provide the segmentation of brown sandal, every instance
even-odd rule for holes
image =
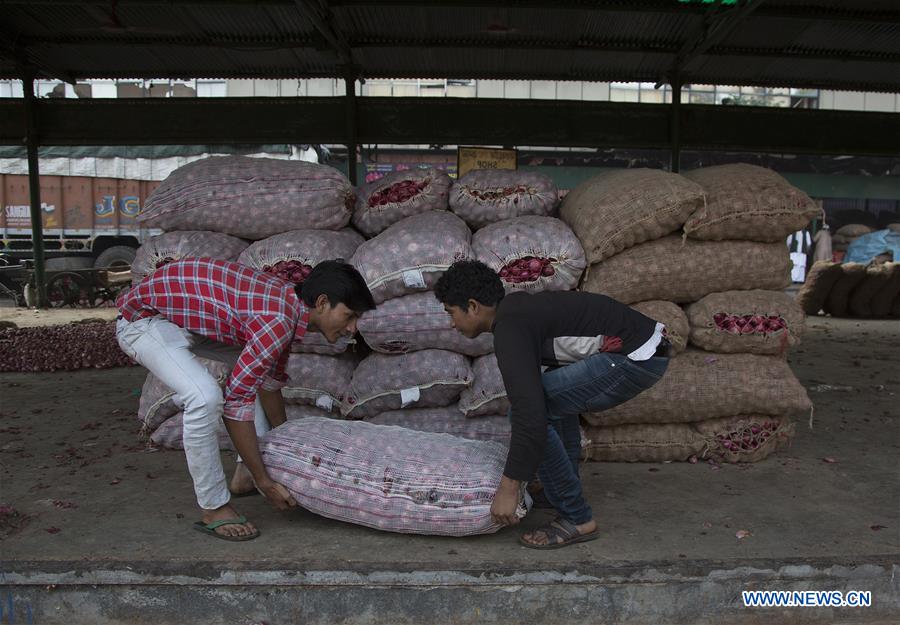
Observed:
[[[524,535],[520,536],[519,541],[523,546],[534,549],[544,550],[561,548],[572,544],[591,541],[599,537],[599,530],[597,529],[591,532],[584,534],[579,533],[575,524],[560,517],[545,525],[533,531],[536,532],[542,532],[548,539],[548,544],[539,544],[531,543],[525,540]]]

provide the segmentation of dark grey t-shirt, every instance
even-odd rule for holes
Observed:
[[[662,325],[631,308],[607,296],[580,292],[548,292],[529,294],[520,292],[508,295],[499,304],[493,329],[495,352],[511,407],[512,432],[509,452],[504,474],[511,479],[526,481],[531,479],[541,461],[546,443],[547,420],[541,374],[541,365],[559,366],[578,361],[601,351],[617,351],[634,360],[645,360],[653,355],[662,335]]]

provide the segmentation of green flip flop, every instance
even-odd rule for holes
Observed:
[[[260,533],[258,529],[252,534],[240,536],[231,536],[225,535],[215,532],[217,528],[228,525],[241,525],[247,523],[246,517],[242,515],[236,518],[220,520],[205,525],[202,521],[195,522],[193,528],[197,531],[207,534],[226,541],[241,542],[252,540],[259,537]]]

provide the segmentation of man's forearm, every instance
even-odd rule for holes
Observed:
[[[253,421],[240,421],[226,418],[224,421],[229,435],[235,446],[236,450],[246,467],[250,472],[257,484],[268,479],[268,475],[261,459],[255,427]]]
[[[280,426],[286,421],[286,412],[285,405],[282,393],[280,389],[276,391],[267,391],[260,388],[257,392],[263,409],[270,425],[273,428]]]

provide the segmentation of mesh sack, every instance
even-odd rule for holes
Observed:
[[[557,187],[550,177],[540,173],[514,170],[472,170],[465,174],[450,188],[449,209],[462,218],[474,230],[496,222],[528,215],[547,216],[551,214],[559,202],[559,195]]]
[[[783,242],[787,236],[805,227],[821,210],[807,194],[791,185],[780,175],[769,169],[753,165],[739,163],[698,169],[684,173],[685,177],[699,184],[707,194],[706,204],[692,215],[684,225],[684,231],[689,237],[706,240],[718,240],[733,239],[772,242]]]
[[[179,231],[166,233],[151,238],[137,249],[136,255],[131,267],[132,280],[135,284],[151,274],[158,268],[168,263],[185,258],[198,258],[203,257],[231,261],[235,261],[248,245],[246,241],[226,234],[204,231]]]
[[[472,374],[468,359],[463,355],[443,350],[430,349],[399,355],[389,355],[374,353],[364,358],[355,371],[340,411],[346,418],[355,419],[369,418],[378,414],[407,407],[425,408],[447,406],[457,401],[461,391],[471,383]]]
[[[701,457],[732,463],[755,462],[762,460],[781,448],[789,445],[795,433],[795,425],[787,417],[771,416],[750,416],[744,415],[710,420],[692,424],[693,429],[706,440]]]
[[[150,436],[152,443],[165,448],[175,450],[184,450],[183,437],[183,412],[178,413],[161,423]],[[312,417],[321,418],[328,416],[327,412],[311,406],[301,406],[286,404],[285,408],[287,420]],[[220,420],[217,426],[217,432],[219,449],[226,451],[235,451],[234,446],[227,431],[224,421]]]
[[[510,407],[502,377],[495,354],[489,354],[474,360],[472,367],[473,379],[472,385],[461,392],[458,409],[467,417],[478,417],[490,415],[506,414]]]
[[[866,271],[866,276],[851,293],[848,304],[849,311],[853,316],[869,318],[873,316],[872,301],[876,294],[883,288],[887,286],[890,280],[893,263],[890,263],[890,268],[888,264],[869,266]]]
[[[390,226],[408,217],[433,210],[446,210],[448,206],[448,198],[451,180],[445,172],[434,168],[393,172],[360,188],[352,220],[354,226],[368,237],[372,237],[382,232]]]
[[[882,317],[889,315],[891,310],[891,305],[894,300],[900,293],[900,263],[887,263],[884,270],[888,275],[888,279],[884,285],[875,293],[871,300],[871,311],[873,316]]]
[[[256,240],[292,230],[305,229],[339,230],[349,223],[355,195],[348,179],[334,168],[309,162],[235,156],[205,158],[179,168],[170,174],[149,196],[138,218],[143,225],[168,230],[212,230],[248,239]]]
[[[783,241],[778,243],[761,243],[746,241],[696,241],[675,236],[670,236],[631,248],[589,268],[582,283],[581,290],[604,294],[626,304],[648,300],[664,300],[679,303],[693,302],[713,292],[750,289],[781,290],[790,285],[791,263],[788,250]]]
[[[477,419],[467,419],[455,405],[441,408],[402,410],[385,412],[366,421],[374,424],[397,426],[424,432],[444,433],[471,440],[490,440],[508,446],[511,429],[509,418],[505,415],[496,414]]]
[[[491,533],[501,528],[491,520],[490,507],[502,475],[507,453],[506,447],[496,442],[467,440],[446,434],[420,432],[404,428],[328,419],[299,419],[275,429],[261,438],[261,456],[270,476],[289,490],[298,504],[314,513],[330,518],[392,532],[457,536]],[[520,515],[526,513],[522,505]]]
[[[453,262],[471,258],[470,231],[460,218],[447,211],[432,211],[407,218],[393,225],[374,238],[364,243],[358,248],[351,261],[364,277],[377,304],[405,294],[432,289],[439,278]]]
[[[690,328],[687,318],[683,309],[675,303],[658,300],[652,300],[631,305],[635,310],[656,321],[664,324],[666,328],[666,336],[671,343],[673,355],[683,352],[687,347]]]
[[[315,331],[307,331],[300,341],[293,341],[290,348],[293,353],[305,353],[329,355],[336,355],[344,353],[351,347],[355,347],[356,343],[355,339],[347,337],[339,337],[335,343],[330,343],[322,333]]]
[[[840,264],[828,261],[816,261],[810,270],[797,295],[797,302],[806,315],[817,315],[823,308],[831,290],[843,274]]]
[[[349,385],[358,360],[354,354],[346,354],[339,356],[308,354],[290,354],[286,370],[289,380],[282,389],[282,394],[286,402],[292,403],[311,404],[327,411],[338,410]]]
[[[664,375],[657,383],[630,400],[605,411],[583,414],[583,418],[593,425],[607,425],[650,423],[680,423],[743,414],[799,416],[811,413],[812,405],[806,391],[784,359],[772,356],[745,354],[713,354],[688,348],[683,354],[671,359]]]
[[[638,424],[607,427],[587,426],[583,434],[587,441],[583,448],[583,457],[589,461],[616,462],[649,462],[686,461],[692,456],[700,454],[704,448],[704,439],[687,424]]]
[[[365,312],[358,321],[358,330],[368,345],[375,351],[388,354],[406,353],[426,349],[443,349],[471,356],[479,356],[493,351],[493,334],[485,333],[474,339],[469,339],[453,328],[451,318],[432,291],[394,298],[383,303],[374,310]]]
[[[349,260],[363,241],[363,237],[351,229],[347,228],[339,231],[311,230],[298,230],[280,234],[255,242],[240,254],[237,261],[260,271],[271,273],[296,284],[301,284],[317,264],[323,260],[344,259]]]
[[[532,292],[570,290],[576,287],[586,264],[581,244],[570,228],[561,221],[552,217],[526,216],[495,223],[476,232],[472,239],[472,250],[476,259],[486,264],[499,274],[507,293],[520,290],[528,290]]]
[[[560,209],[560,218],[571,227],[582,243],[588,262],[596,263],[643,242],[654,240],[674,232],[682,227],[690,215],[704,206],[705,196],[701,187],[679,175],[651,169],[629,169],[603,172],[584,182],[567,194]]]
[[[847,315],[850,297],[851,292],[866,278],[866,266],[859,263],[846,263],[841,265],[842,271],[842,275],[835,283],[827,297],[824,309],[826,313],[839,317]]]
[[[175,402],[175,392],[167,386],[151,372],[147,376],[143,385],[139,401],[137,416],[141,424],[143,435],[156,429],[167,419],[181,411],[182,407]],[[196,358],[217,381],[223,388],[231,371],[230,366],[222,362],[204,358]]]
[[[708,351],[725,353],[784,354],[787,349],[798,344],[804,329],[805,315],[795,300],[784,292],[755,290],[751,291],[731,291],[710,294],[685,309],[691,328],[690,343]]]

